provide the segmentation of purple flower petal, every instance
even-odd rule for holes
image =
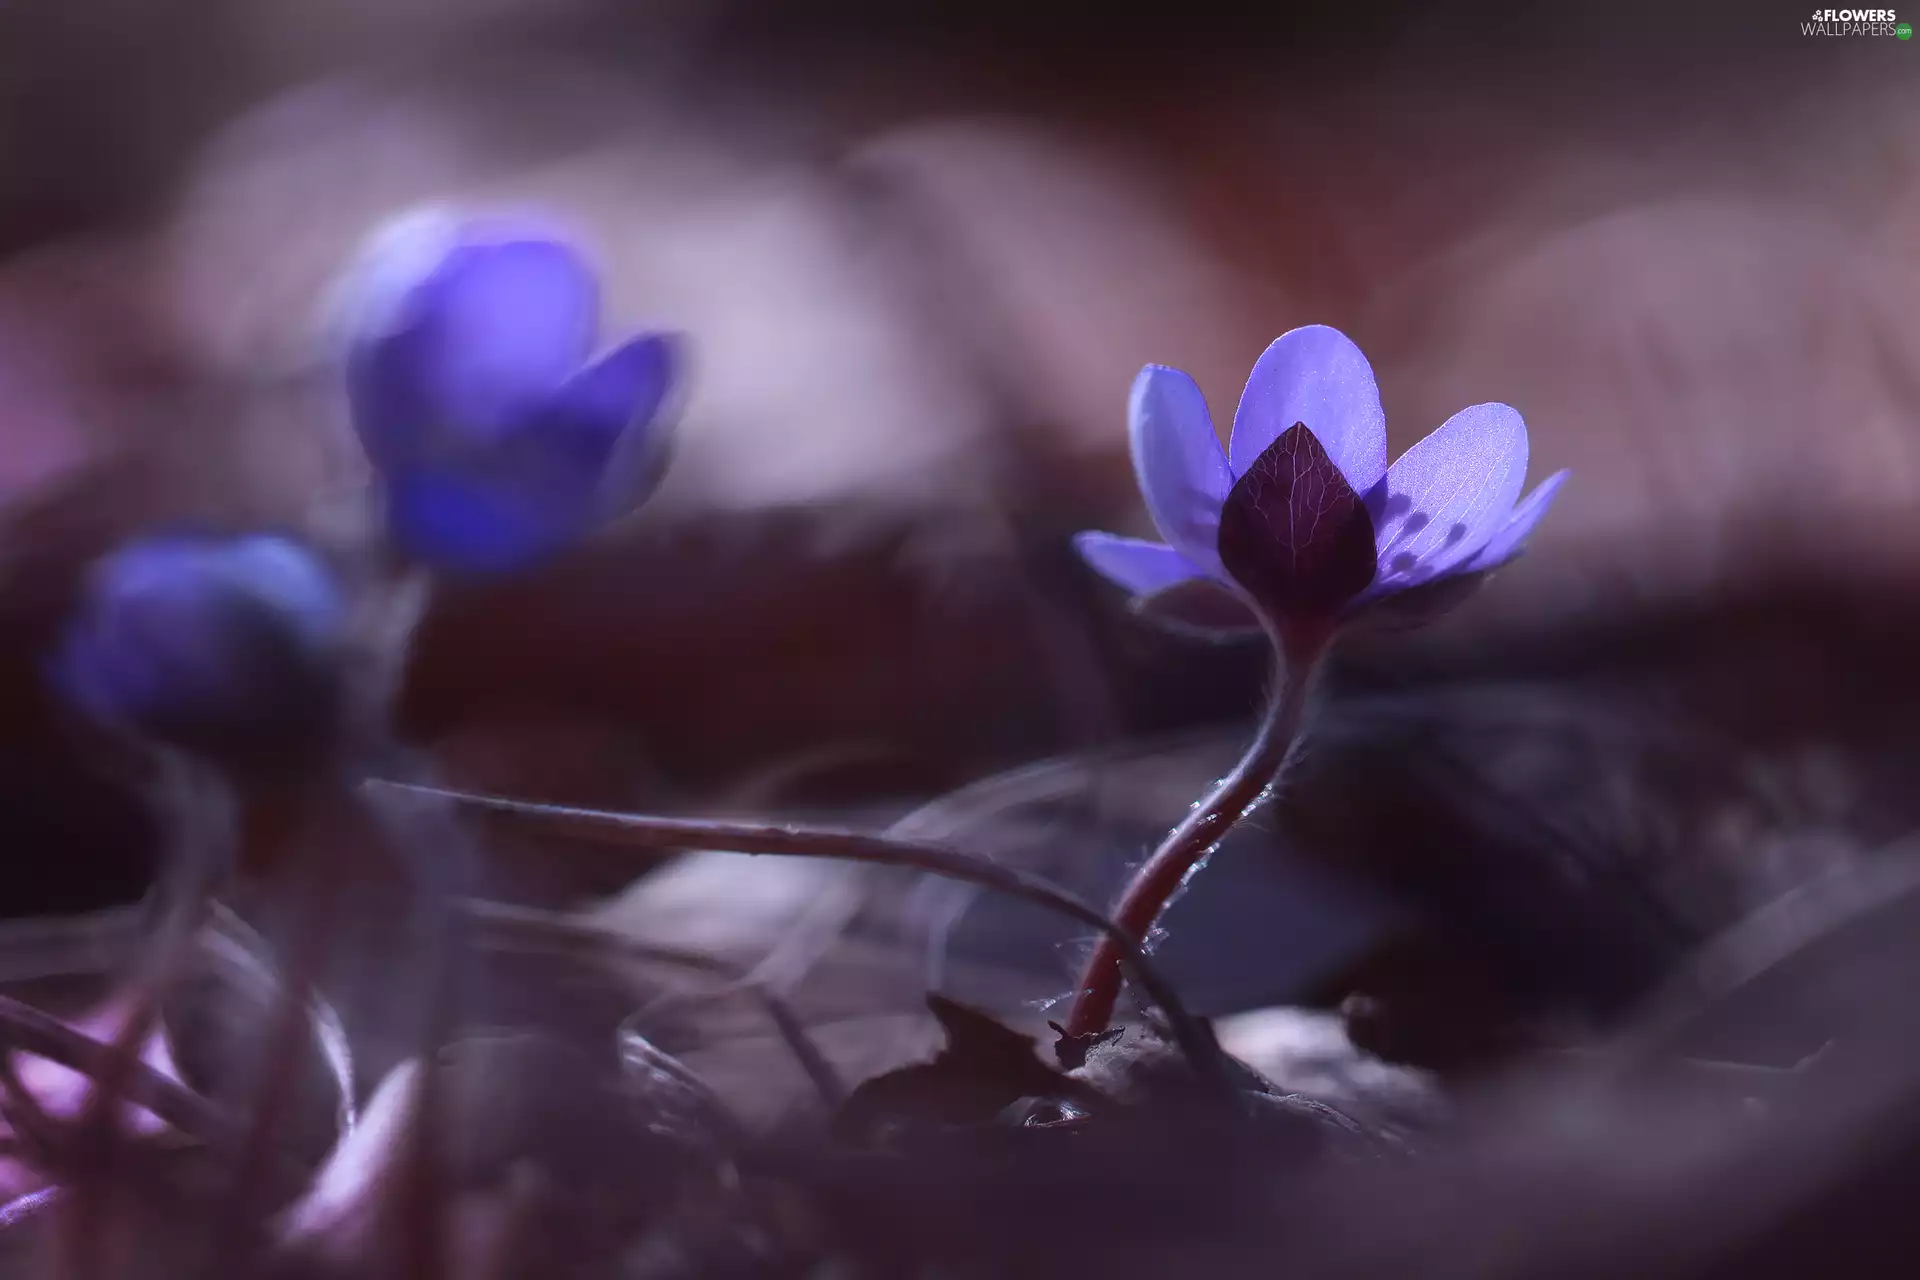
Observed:
[[[1197,564],[1217,570],[1220,509],[1234,481],[1200,389],[1187,374],[1165,366],[1149,365],[1135,379],[1130,397],[1129,420],[1132,454],[1141,490],[1159,532],[1173,548]]]
[[[1316,325],[1294,329],[1273,342],[1257,361],[1236,412],[1228,454],[1235,477],[1243,476],[1272,443],[1297,423],[1304,424],[1356,493],[1367,494],[1385,474],[1387,442],[1384,415],[1375,378],[1365,357],[1351,340],[1330,326]]]
[[[1511,517],[1473,559],[1470,566],[1477,571],[1491,570],[1515,558],[1523,549],[1525,541],[1550,508],[1559,490],[1571,472],[1562,470],[1550,476],[1534,489],[1514,510]]]
[[[588,424],[612,437],[623,433],[632,422],[653,417],[670,387],[674,364],[673,341],[664,334],[648,334],[623,343],[570,377],[545,412]]]
[[[1527,467],[1528,445],[1524,421],[1515,409],[1493,402],[1462,409],[1393,463],[1383,486],[1368,498],[1375,522],[1380,571],[1371,593],[1378,594],[1432,579],[1468,562],[1481,551],[1512,513]]]
[[[1158,543],[1101,532],[1088,531],[1075,535],[1073,542],[1076,550],[1096,571],[1135,595],[1151,595],[1180,582],[1206,575],[1203,570],[1171,547]]]
[[[232,538],[180,533],[124,544],[97,563],[48,671],[59,692],[81,711],[103,722],[124,726],[165,742],[234,763],[272,764],[305,752],[330,730],[339,702],[338,650],[346,624],[347,603],[325,563],[303,546],[269,534]]]
[[[1330,621],[1370,583],[1375,573],[1373,526],[1368,510],[1310,429],[1297,425],[1281,434],[1236,482],[1222,511],[1219,552],[1226,570],[1269,615],[1282,623]]]
[[[677,362],[674,338],[652,333],[622,344],[573,376],[541,416],[537,428],[555,449],[578,449],[581,463],[597,480],[596,519],[609,519],[630,511],[648,496],[663,476],[672,433],[653,421],[673,384]]]
[[[561,551],[589,531],[591,493],[576,486],[559,486],[508,465],[493,471],[458,472],[441,468],[424,468],[397,473],[387,481],[387,537],[414,558],[456,575],[506,574],[531,568]],[[563,498],[569,487],[575,493],[571,503]]]
[[[384,235],[366,254],[348,286],[352,339],[347,352],[348,387],[355,426],[386,487],[388,535],[423,563],[466,573],[504,572],[531,566],[637,504],[657,484],[665,465],[670,434],[654,423],[678,372],[675,342],[662,334],[627,341],[589,363],[599,319],[599,286],[591,266],[566,241],[533,227],[492,219],[477,221],[430,215],[409,219]]]
[[[463,574],[505,573],[529,568],[640,501],[658,480],[666,459],[668,433],[650,422],[669,389],[673,373],[672,341],[664,335],[649,335],[621,345],[574,376],[539,411],[485,447],[425,455],[413,465],[395,469],[388,481],[388,536],[418,559]]]
[[[550,398],[590,353],[598,323],[599,297],[595,275],[572,248],[554,239],[481,240],[453,242],[425,275],[409,280],[405,273],[420,266],[425,255],[413,247],[404,251],[404,261],[388,269],[377,263],[367,270],[395,276],[372,287],[389,298],[384,314],[371,318],[349,358],[349,388],[358,425],[371,457],[381,465],[403,464],[410,450],[442,432],[480,439],[507,430]]]

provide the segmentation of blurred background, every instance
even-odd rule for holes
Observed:
[[[67,737],[41,695],[39,658],[86,561],[125,531],[162,519],[338,529],[368,479],[346,432],[324,324],[332,278],[371,227],[424,203],[538,209],[575,227],[608,271],[607,326],[684,329],[695,351],[676,461],[661,495],[632,521],[536,578],[438,596],[408,674],[402,725],[454,781],[541,799],[668,810],[892,821],[935,796],[1041,759],[1065,762],[973,794],[945,827],[1099,895],[1233,752],[1261,689],[1261,655],[1153,634],[1072,557],[1066,539],[1086,526],[1145,532],[1123,431],[1127,383],[1148,360],[1192,371],[1224,426],[1252,360],[1277,333],[1313,321],[1346,329],[1376,364],[1396,454],[1464,404],[1504,399],[1529,421],[1535,478],[1571,466],[1575,478],[1526,558],[1440,628],[1347,649],[1297,796],[1257,833],[1270,857],[1221,858],[1176,914],[1168,961],[1208,1012],[1450,983],[1450,1006],[1604,1014],[1636,996],[1701,934],[1834,863],[1863,858],[1912,826],[1913,643],[1920,633],[1920,47],[1903,40],[1804,36],[1797,3],[1432,3],[1092,6],[1060,2],[817,0],[30,0],[0,7],[0,817],[15,865],[0,912],[65,913],[138,895],[154,853],[150,821]],[[952,944],[1030,999],[1066,986],[1054,927],[906,883],[825,896],[812,873],[712,871],[709,859],[605,907],[639,932],[815,951],[865,909],[938,970]],[[568,903],[621,886],[577,857],[519,858],[502,895]],[[1397,1026],[1399,1056],[1442,1063],[1495,1032]]]

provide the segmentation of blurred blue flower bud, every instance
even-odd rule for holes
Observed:
[[[512,573],[554,555],[641,503],[661,477],[670,436],[658,417],[675,379],[677,343],[665,334],[641,334],[595,356],[601,297],[595,273],[575,248],[558,238],[524,226],[424,215],[405,220],[374,240],[348,279],[347,388],[356,431],[384,482],[388,539],[403,552],[436,569],[465,574]]]
[[[239,767],[272,766],[304,755],[327,738],[338,719],[342,694],[341,658],[348,614],[343,594],[323,560],[299,542],[280,536],[170,535],[128,543],[97,562],[53,662],[52,677],[61,694],[84,714]]]

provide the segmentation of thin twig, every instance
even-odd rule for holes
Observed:
[[[66,1139],[60,1123],[50,1116],[23,1080],[14,1060],[15,1050],[0,1048],[0,1118],[4,1118],[25,1150],[29,1160],[51,1171],[62,1167]]]
[[[235,1123],[208,1100],[164,1076],[137,1059],[127,1067],[120,1100],[144,1109],[184,1134],[217,1150],[232,1151],[238,1143]],[[97,1080],[107,1068],[112,1049],[76,1030],[55,1017],[9,996],[0,995],[0,1041],[17,1050],[38,1056]]]
[[[823,828],[669,818],[541,804],[378,779],[369,784],[432,795],[501,820],[536,827],[546,833],[609,846],[653,852],[702,849],[745,854],[837,859],[914,869],[982,885],[1057,912],[1098,930],[1109,939],[1117,956],[1163,1012],[1174,1039],[1199,1075],[1225,1086],[1227,1076],[1216,1041],[1187,1011],[1133,937],[1098,909],[1039,876],[943,845]]]
[[[884,834],[898,838],[950,841],[969,825],[977,824],[984,808],[1001,814],[1012,808],[1056,799],[1063,793],[1063,777],[1086,777],[1102,753],[1090,754],[1039,762],[985,778],[934,798],[888,825]],[[979,894],[979,886],[922,880],[907,899],[904,924],[924,922],[924,970],[927,987],[938,990],[944,983],[947,953],[954,928]],[[930,900],[934,903],[931,912],[918,904]]]

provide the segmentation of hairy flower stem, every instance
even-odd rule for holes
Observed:
[[[1145,939],[1199,863],[1260,800],[1282,771],[1299,734],[1312,680],[1333,633],[1327,628],[1281,628],[1268,624],[1277,659],[1273,692],[1255,738],[1239,762],[1161,843],[1130,881],[1113,914],[1114,921],[1130,938]],[[1106,1029],[1113,1015],[1124,979],[1119,954],[1110,935],[1099,939],[1081,974],[1066,1028],[1070,1035],[1090,1035]]]

